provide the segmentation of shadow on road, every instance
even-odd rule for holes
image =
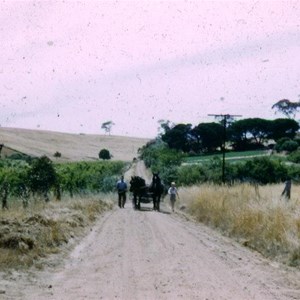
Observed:
[[[155,212],[165,214],[171,214],[171,212],[164,210],[160,209],[160,211],[154,211],[153,208],[147,207],[141,207],[140,209],[136,209],[132,208],[134,210],[142,212]]]

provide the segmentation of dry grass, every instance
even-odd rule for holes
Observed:
[[[199,221],[218,229],[228,236],[233,237],[239,241],[244,245],[258,251],[268,257],[275,258],[291,265],[300,265],[300,200],[297,195],[300,195],[300,186],[292,186],[292,195],[291,200],[281,199],[280,195],[283,189],[283,185],[273,185],[263,186],[256,188],[250,185],[245,184],[231,187],[225,186],[206,185],[180,189],[180,205],[184,205],[189,213]]]
[[[20,268],[34,265],[38,266],[40,259],[50,254],[59,252],[68,244],[70,240],[84,233],[86,227],[94,222],[99,215],[105,211],[112,208],[112,203],[103,198],[99,199],[99,196],[91,196],[83,198],[77,197],[59,202],[55,201],[46,204],[41,201],[32,202],[28,209],[24,210],[19,204],[15,203],[15,207],[11,206],[9,210],[5,211],[0,211],[0,269],[9,268]]]
[[[132,161],[134,157],[137,157],[137,151],[150,140],[146,138],[141,138],[117,136],[101,135],[75,134],[62,133],[56,132],[37,130],[20,129],[12,128],[4,128],[0,127],[0,143],[8,147],[32,156],[40,156],[45,155],[54,160],[53,154],[57,152],[61,153],[61,158],[55,158],[56,161],[79,161],[98,160],[99,151],[104,148],[109,150],[113,156],[112,160]],[[3,149],[3,156],[5,156],[5,149]]]

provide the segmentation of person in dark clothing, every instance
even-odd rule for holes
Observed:
[[[291,188],[292,182],[290,178],[287,178],[287,180],[285,182],[284,190],[283,191],[281,195],[281,196],[285,196],[287,198],[285,199],[290,199],[291,195]]]
[[[124,180],[124,176],[121,176],[121,179],[117,182],[117,186],[116,186],[118,194],[118,204],[120,208],[124,208],[124,207],[126,200],[127,185],[125,181]]]

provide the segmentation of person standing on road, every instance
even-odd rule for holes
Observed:
[[[174,212],[174,208],[177,196],[179,198],[178,192],[174,181],[173,183],[172,181],[171,186],[168,190],[168,194],[170,195],[170,200],[172,211],[173,212]]]
[[[117,182],[117,186],[116,186],[118,193],[118,204],[120,208],[124,208],[124,207],[126,200],[127,185],[125,181],[124,180],[124,176],[121,176],[121,179]]]

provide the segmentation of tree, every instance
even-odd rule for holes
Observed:
[[[48,194],[51,188],[56,188],[58,184],[58,177],[51,160],[47,156],[43,156],[35,160],[34,160],[29,170],[28,171],[27,178],[29,185],[30,189],[33,193],[37,193],[44,196],[46,202],[49,201]]]
[[[192,134],[198,142],[200,144],[200,148],[205,152],[211,152],[217,150],[215,149],[222,146],[223,138],[223,126],[220,124],[213,122],[210,123],[201,123],[192,130]]]
[[[183,152],[187,152],[190,150],[189,143],[191,131],[191,124],[177,124],[171,129],[165,132],[166,133],[162,135],[162,140],[167,143],[170,148],[183,151]]]
[[[285,115],[286,117],[291,118],[291,117],[294,118],[297,112],[300,107],[300,101],[296,102],[292,102],[287,99],[282,99],[274,104],[271,109],[275,109]]]
[[[105,149],[101,149],[103,150],[100,150],[99,154],[99,158],[104,160],[108,160],[111,159],[111,155],[109,151],[110,150]]]
[[[108,133],[110,135],[113,124],[114,125],[116,124],[112,121],[107,121],[103,123],[102,122],[101,129],[104,129],[105,133]]]
[[[229,129],[229,138],[232,143],[233,141],[233,145],[236,150],[250,150],[250,149],[263,147],[263,142],[267,140],[271,133],[272,121],[267,120],[258,118],[249,118],[241,120],[232,123]]]
[[[290,119],[286,119],[282,118],[280,119],[275,119],[275,120],[271,122],[271,129],[270,138],[275,139],[273,140],[277,141],[281,138],[286,137],[293,139],[299,129],[299,125],[297,121]]]

